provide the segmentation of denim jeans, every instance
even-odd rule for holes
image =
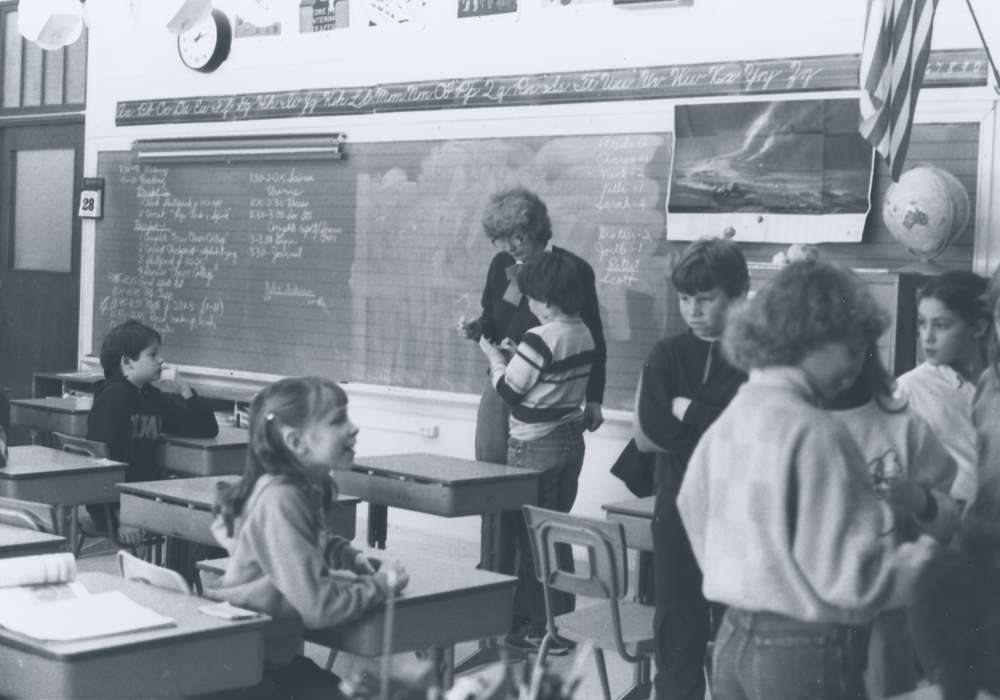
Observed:
[[[863,680],[868,628],[836,624],[804,622],[772,613],[757,613],[731,608],[725,614],[715,642],[711,687],[714,700],[864,700],[866,696]]]
[[[544,437],[530,441],[509,438],[507,465],[542,472],[539,483],[538,506],[562,512],[569,512],[576,498],[585,449],[581,422],[575,422],[561,425]],[[526,615],[531,625],[536,628],[544,626],[546,618],[543,587],[537,578],[531,554],[530,537],[523,517],[518,517],[516,536],[519,560],[518,575],[519,581],[515,596],[514,609]],[[553,616],[572,611],[574,607],[574,596],[555,592],[551,598]],[[569,547],[557,547],[556,554],[561,566],[572,571],[572,554]]]

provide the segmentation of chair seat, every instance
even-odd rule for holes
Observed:
[[[559,635],[578,643],[589,642],[600,649],[617,649],[609,604],[601,603],[555,617],[555,623]],[[620,613],[623,641],[630,652],[642,655],[651,654],[654,650],[653,627],[654,607],[628,602],[620,602]]]

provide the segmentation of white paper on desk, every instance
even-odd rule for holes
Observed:
[[[9,558],[0,560],[0,587],[19,586],[34,584],[59,583],[74,580],[76,576],[76,563],[72,553],[54,553],[48,554]]]
[[[174,625],[175,621],[133,601],[120,591],[110,591],[80,598],[66,599],[29,607],[9,609],[5,607],[0,610],[0,625],[12,631],[44,641],[69,641],[158,628]]]

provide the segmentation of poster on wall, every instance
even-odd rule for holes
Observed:
[[[300,33],[306,33],[326,31],[345,28],[350,25],[349,0],[300,0],[299,11],[299,25]]]
[[[732,229],[736,241],[780,243],[860,242],[869,208],[874,159],[873,150],[858,134],[859,113],[857,99],[777,101],[675,106],[675,146],[667,205],[667,239],[691,240],[707,236],[718,236]]]
[[[516,14],[518,10],[518,4],[517,0],[458,0],[457,11],[458,18],[465,18],[480,17],[509,14]]]
[[[365,0],[369,26],[386,26],[405,25],[411,27],[419,27],[425,24],[428,0]]]

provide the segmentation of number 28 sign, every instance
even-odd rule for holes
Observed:
[[[103,178],[84,178],[80,192],[79,201],[78,216],[82,218],[87,218],[100,219],[103,215],[103,206],[104,184],[105,182]]]

